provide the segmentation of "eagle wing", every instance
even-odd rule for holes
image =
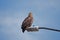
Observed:
[[[33,17],[29,17],[25,18],[25,19],[22,24],[22,28],[25,28],[23,29],[30,27],[32,25],[33,21]]]

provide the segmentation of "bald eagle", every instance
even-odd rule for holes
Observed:
[[[31,27],[31,26],[33,22],[33,17],[31,11],[27,17],[26,17],[22,23],[21,27],[23,34],[27,28]]]

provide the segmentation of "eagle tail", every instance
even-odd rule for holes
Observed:
[[[25,31],[25,29],[22,29],[23,34]]]

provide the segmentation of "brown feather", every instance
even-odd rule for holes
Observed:
[[[21,27],[23,32],[27,29],[25,28],[31,27],[31,26],[33,22],[33,17],[31,11],[28,16],[29,17],[26,17],[24,21],[22,23],[22,27]]]

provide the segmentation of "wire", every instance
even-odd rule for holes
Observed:
[[[55,31],[60,32],[60,30],[56,29],[49,28],[45,27],[38,27],[38,29],[43,29]]]

